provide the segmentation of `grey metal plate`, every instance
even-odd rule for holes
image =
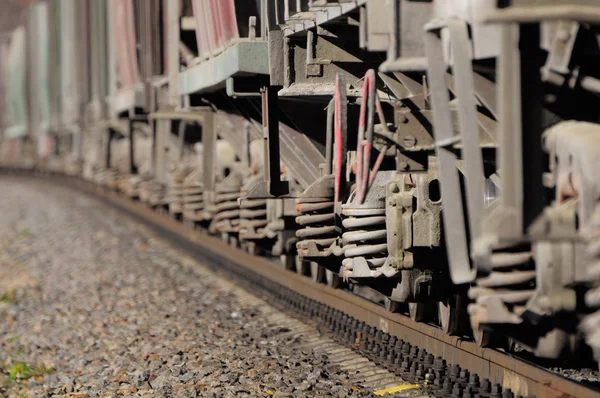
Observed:
[[[144,86],[141,84],[138,85],[120,89],[110,98],[109,103],[111,107],[111,112],[113,115],[133,109],[137,107],[140,108],[145,108],[145,101]]]
[[[353,1],[345,2],[329,6],[311,7],[310,11],[300,12],[294,15],[287,20],[284,29],[284,35],[289,36],[304,31],[332,20],[341,16],[353,10],[362,5],[366,4],[368,0],[357,0]]]
[[[269,75],[268,43],[261,41],[240,41],[232,44],[217,56],[208,59],[183,71],[179,74],[180,94],[185,95],[200,92],[209,92],[224,87],[227,79],[233,76],[243,74],[260,74]]]

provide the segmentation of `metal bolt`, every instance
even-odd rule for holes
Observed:
[[[470,375],[469,371],[467,369],[463,369],[460,373],[458,379],[458,381],[463,387],[468,384],[469,379]]]
[[[433,366],[434,370],[442,372],[446,370],[446,361],[439,356],[435,358]]]
[[[414,382],[416,378],[417,366],[418,365],[414,362],[413,362],[410,367],[408,374],[406,377],[407,381]]]
[[[452,393],[451,397],[461,398],[462,392],[462,390],[459,384],[457,383],[455,383],[453,387]]]
[[[511,390],[512,389],[506,389],[502,394],[502,398],[514,398],[515,395],[514,394]]]
[[[422,383],[425,378],[426,373],[426,369],[424,368],[423,364],[419,364],[416,372],[415,379],[417,382]]]
[[[431,369],[429,369],[426,374],[425,377],[425,385],[432,385],[436,379],[435,375]]]
[[[449,372],[449,376],[452,382],[455,382],[458,377],[460,373],[461,369],[458,365],[454,365],[450,367]]]
[[[566,30],[559,30],[561,31],[557,32],[557,37],[559,41],[565,42],[569,40],[571,36],[569,32]]]
[[[383,360],[383,359],[387,358],[388,354],[388,352],[386,346],[382,346],[379,350],[379,358]]]
[[[417,361],[419,364],[423,364],[424,362],[425,357],[427,353],[425,349],[420,349],[417,356]]]
[[[433,382],[433,390],[437,392],[439,392],[443,390],[443,386],[444,380],[440,379],[441,378],[436,377]],[[438,395],[436,392],[435,397],[442,396],[443,395]]]
[[[388,344],[390,339],[390,335],[387,333],[383,333],[381,339],[383,344]]]
[[[397,341],[397,337],[395,336],[390,336],[388,343],[389,347],[392,348],[394,347]]]
[[[452,391],[452,383],[450,379],[446,378],[444,381],[442,389],[443,394],[445,395],[449,395]]]
[[[434,360],[434,358],[432,354],[427,354],[425,357],[424,364],[428,367],[429,367],[433,366]]]
[[[379,349],[379,344],[375,343],[377,342],[371,342],[372,346],[371,351],[374,356],[378,356],[380,350]]]
[[[463,393],[462,398],[472,398],[473,394],[472,388],[468,386],[464,389]]]
[[[408,121],[407,117],[403,115],[401,115],[398,117],[398,121],[401,123],[407,123]]]
[[[405,137],[404,136],[403,142],[405,147],[410,148],[414,147],[416,145],[417,141],[416,137],[412,136],[413,135],[409,135]]]
[[[368,335],[369,341],[373,340],[375,337],[376,330],[375,327],[371,326],[368,330]]]
[[[491,384],[489,380],[490,379],[484,379],[481,383],[480,388],[480,392],[483,394],[489,394],[491,389]]]
[[[417,346],[412,346],[409,354],[411,359],[411,360],[415,360],[418,357],[419,349]]]
[[[409,361],[405,360],[401,363],[401,371],[403,375],[408,374],[409,370],[410,370],[411,364]]]
[[[397,184],[395,183],[391,183],[389,186],[389,188],[390,192],[394,193],[398,193],[400,190]]]
[[[399,166],[400,168],[400,170],[406,171],[410,169],[410,166],[407,161],[402,161]]]
[[[502,396],[502,387],[499,385],[501,384],[494,384],[492,387],[490,394],[490,398],[501,398]]]
[[[469,379],[469,386],[472,387],[473,390],[478,390],[479,386],[479,376],[476,374],[472,375],[471,375]]]
[[[388,349],[387,352],[388,353],[386,358],[389,363],[393,364],[396,358],[394,351]]]
[[[400,339],[396,341],[394,347],[396,351],[401,352],[402,346],[404,345],[404,341],[401,339]]]
[[[377,343],[380,343],[382,340],[383,335],[381,330],[376,330],[374,338]]]
[[[410,353],[411,349],[411,345],[408,343],[404,343],[402,347],[401,351],[403,355],[408,356]]]

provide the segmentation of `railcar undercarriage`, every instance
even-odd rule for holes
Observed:
[[[27,24],[0,39],[8,63],[0,61],[6,88],[0,152],[2,165],[34,166],[85,178],[134,198],[183,222],[256,255],[279,259],[282,266],[339,289],[371,288],[390,311],[408,313],[414,321],[436,323],[445,333],[474,338],[479,344],[529,350],[538,357],[557,359],[573,354],[600,357],[600,206],[600,98],[600,6],[593,0],[549,1],[510,0],[501,2],[462,0],[453,2],[404,0],[300,1],[162,1],[120,0],[63,5],[60,0],[37,1],[30,9]],[[80,16],[96,16],[88,27]],[[71,22],[59,30],[58,18]],[[87,34],[75,38],[78,27]]]

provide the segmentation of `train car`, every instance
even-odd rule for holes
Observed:
[[[544,358],[561,358],[567,353],[600,353],[600,321],[597,262],[600,188],[596,171],[600,157],[598,31],[600,6],[593,0],[482,0],[350,0],[262,1],[222,0],[113,0],[109,1],[39,0],[28,10],[30,33],[24,26],[13,31],[5,72],[7,113],[1,161],[8,162],[6,138],[28,135],[44,149],[48,134],[73,137],[68,148],[57,143],[53,159],[68,166],[62,169],[119,191],[206,233],[215,234],[236,247],[280,261],[281,266],[335,288],[368,291],[391,311],[406,312],[415,321],[435,323],[446,333],[472,337],[480,344],[527,351]],[[24,53],[28,34],[39,48],[34,68]],[[25,74],[35,74],[38,95],[25,89]],[[39,151],[24,157],[34,163],[48,154]],[[51,51],[43,50],[47,28]]]
[[[47,34],[49,28],[48,24],[49,20],[48,4],[44,3],[39,3],[32,6],[28,23],[28,34],[30,37],[30,46],[28,55],[31,57],[31,65],[32,65],[29,90],[31,100],[29,109],[31,110],[30,119],[31,126],[29,133],[36,137],[37,154],[37,158],[42,161],[48,158],[49,153],[53,148],[52,139],[50,135],[51,119],[51,112],[49,82],[49,63],[50,59],[49,48],[49,38]]]
[[[5,158],[9,161],[16,161],[21,156],[25,154],[26,146],[28,111],[26,89],[26,70],[27,49],[26,45],[27,31],[24,26],[20,26],[13,31],[10,38],[10,43],[5,50],[8,56],[5,65],[6,92],[7,94],[5,104],[6,108],[5,117],[5,128],[3,132],[3,150]]]

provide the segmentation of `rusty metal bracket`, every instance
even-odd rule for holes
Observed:
[[[268,86],[262,91],[263,117],[263,136],[265,140],[265,180],[268,184],[268,191],[270,195],[275,196],[285,195],[289,193],[289,183],[281,181],[280,156],[279,121],[278,91],[282,87],[276,86]]]
[[[216,128],[214,124],[215,117],[215,113],[209,106],[198,111],[202,113],[203,117],[201,124],[202,128],[202,141],[204,149],[203,154],[203,199],[206,207],[207,207],[213,204],[215,199],[215,174],[214,169],[217,137]]]
[[[237,80],[238,81],[243,78],[229,77],[226,81],[226,91],[227,95],[234,98],[258,97],[262,96],[259,90],[255,91],[250,90],[248,91],[236,91],[235,85]],[[254,79],[250,79],[251,82]]]
[[[510,7],[502,8],[498,8],[485,17],[482,22],[487,23],[531,23],[543,21],[549,21],[568,20],[584,22],[596,23],[600,21],[600,8],[596,0],[538,0],[534,2],[527,0],[512,0]]]
[[[280,156],[279,118],[278,97],[277,93],[281,87],[277,86],[268,86],[263,88],[261,95],[262,95],[263,136],[265,156],[264,180],[252,188],[245,197],[239,199],[240,202],[246,199],[270,198],[279,197],[288,197],[290,190],[289,181],[281,181]]]
[[[129,149],[128,170],[130,174],[137,174],[137,168],[134,161],[135,157],[135,148],[134,127],[133,129],[134,120],[129,118],[128,123],[128,131]]]
[[[479,236],[484,209],[483,197],[484,187],[483,165],[478,126],[476,104],[474,93],[473,74],[470,55],[468,28],[466,22],[456,18],[445,21],[428,23],[425,28],[426,33],[425,46],[429,63],[428,78],[431,88],[431,99],[433,114],[434,133],[436,141],[436,154],[439,162],[441,189],[444,202],[443,216],[447,246],[453,249],[448,251],[451,278],[455,284],[467,283],[473,280],[475,274],[470,262],[467,237],[466,219],[463,212],[461,187],[457,165],[458,157],[453,149],[455,143],[463,141],[463,160],[465,164],[467,203],[470,236],[473,238]],[[460,128],[462,135],[455,135],[452,126],[452,115],[446,79],[446,65],[438,34],[443,30],[447,31],[451,45],[454,79],[457,97],[459,98],[458,111]]]
[[[315,49],[316,41],[315,43],[314,32],[311,30],[307,30],[306,55],[306,70],[307,76],[321,76],[323,73],[323,65],[329,65],[332,61],[329,59],[315,58]]]

